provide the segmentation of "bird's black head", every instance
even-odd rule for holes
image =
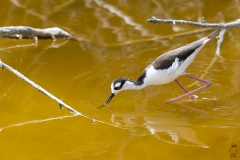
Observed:
[[[111,87],[112,93],[115,93],[120,91],[124,85],[127,80],[128,82],[128,79],[126,78],[118,78],[116,79],[112,82]]]
[[[101,108],[109,104],[113,97],[119,92],[128,88],[125,86],[124,88],[124,86],[129,79],[127,78],[118,78],[114,80],[111,85],[111,94],[105,104],[97,108]]]

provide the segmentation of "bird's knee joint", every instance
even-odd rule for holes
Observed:
[[[210,87],[211,86],[211,82],[208,82],[206,86],[206,87]]]

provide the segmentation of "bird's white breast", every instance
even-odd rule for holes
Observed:
[[[152,65],[147,68],[147,71],[146,76],[144,80],[144,84],[145,86],[152,85],[159,85],[168,83],[174,80],[185,71],[180,70],[179,66],[180,64],[180,62],[179,62],[177,57],[172,65],[172,66],[167,69],[161,70],[156,70]]]
[[[197,54],[201,49],[209,40],[210,39],[206,39],[201,46],[194,51],[185,61],[181,62],[180,62],[178,58],[175,58],[175,60],[172,64],[172,66],[167,69],[159,70],[153,69],[155,68],[151,65],[146,68],[147,72],[144,81],[143,87],[150,85],[159,85],[168,83],[174,81],[178,77],[183,74],[184,74],[186,68],[190,65]]]

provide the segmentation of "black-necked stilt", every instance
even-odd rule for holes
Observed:
[[[206,88],[207,88],[212,84],[208,81],[189,74],[185,73],[185,69],[189,66],[197,54],[205,44],[209,41],[211,36],[215,34],[219,29],[217,29],[212,33],[208,36],[191,43],[187,45],[165,53],[156,58],[150,65],[145,68],[145,69],[136,81],[132,81],[127,78],[118,78],[113,81],[111,85],[111,91],[112,91],[110,96],[104,105],[100,106],[99,108],[106,106],[118,92],[125,90],[139,90],[147,86],[154,85],[159,85],[168,83],[174,81],[184,90],[185,94],[182,95],[176,98],[174,98],[166,102],[167,103],[177,100]],[[199,88],[190,92],[176,79],[181,75],[185,76],[201,82],[205,83],[206,85]]]

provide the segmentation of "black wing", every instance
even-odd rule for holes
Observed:
[[[136,85],[142,85],[144,83],[144,79],[146,76],[146,69],[145,69],[135,82]]]
[[[154,60],[152,64],[153,65],[155,69],[166,69],[172,66],[172,64],[175,60],[177,57],[179,60],[180,61],[184,61],[197,49],[203,45],[203,42],[207,39],[209,39],[206,37],[191,43],[187,45],[176,49],[163,54]]]

